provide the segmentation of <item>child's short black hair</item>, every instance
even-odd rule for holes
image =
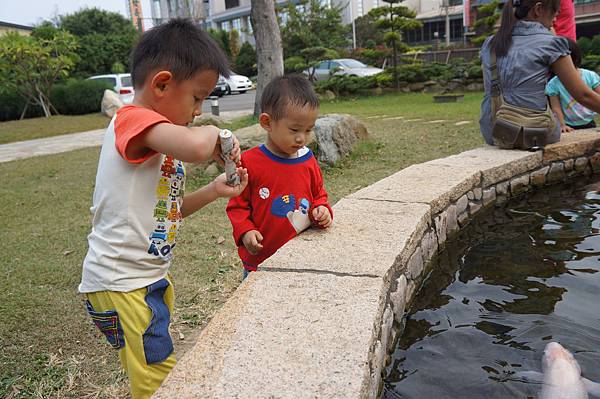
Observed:
[[[285,116],[288,105],[300,107],[309,106],[316,109],[319,105],[318,98],[311,83],[305,77],[297,75],[289,75],[274,78],[265,88],[261,97],[261,112],[267,113],[275,120],[279,120]]]
[[[573,40],[569,38],[567,38],[568,42],[568,46],[571,53],[571,57],[574,64],[576,68],[579,68],[581,64],[582,58],[581,50],[580,49],[576,41]]]
[[[212,38],[189,20],[185,19],[173,19],[168,22],[153,28],[144,33],[131,54],[131,73],[134,87],[140,87],[152,71],[162,69],[170,71],[176,80],[184,80],[189,79],[199,71],[208,70],[213,70],[224,76],[229,77],[229,67],[227,58]]]

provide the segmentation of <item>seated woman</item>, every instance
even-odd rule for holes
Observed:
[[[497,69],[501,92],[505,102],[515,106],[541,111],[547,110],[548,104],[545,89],[551,71],[557,75],[569,93],[582,105],[596,112],[600,112],[600,95],[591,90],[582,80],[572,61],[566,38],[553,35],[549,30],[560,6],[560,0],[509,0],[504,7],[500,28],[496,34],[485,41],[481,50],[481,56],[483,68],[485,93],[481,107],[480,130],[486,142],[493,145],[492,132],[493,128],[492,111],[492,61],[491,50],[493,49],[497,58]],[[555,128],[546,135],[545,143],[549,144],[560,140],[561,126],[557,121]]]

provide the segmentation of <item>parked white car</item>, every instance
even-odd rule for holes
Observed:
[[[248,77],[241,75],[239,75],[234,72],[230,72],[230,78],[225,78],[228,88],[227,93],[230,94],[233,92],[239,92],[240,94],[244,93],[248,90],[252,89],[253,87],[252,83]],[[219,78],[223,78],[222,76]]]
[[[114,74],[98,75],[87,78],[90,80],[98,80],[106,82],[110,84],[114,87],[114,91],[117,93],[124,104],[130,104],[133,100],[134,94],[134,90],[131,75],[128,73],[124,74]]]
[[[382,69],[368,66],[358,60],[350,59],[336,59],[323,61],[314,67],[314,77],[317,81],[329,79],[333,75],[343,75],[363,77],[377,74],[384,71]],[[312,72],[312,68],[303,70],[303,74],[310,77],[310,72]]]

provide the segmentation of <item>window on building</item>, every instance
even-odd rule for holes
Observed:
[[[286,11],[281,11],[279,14],[279,18],[281,23],[283,26],[287,25],[287,22],[289,18],[289,13]]]
[[[239,0],[225,0],[225,8],[228,9],[236,7],[239,7],[240,3]]]
[[[238,31],[239,33],[241,30],[241,19],[237,18],[233,20],[232,21],[232,29],[234,29]]]
[[[231,29],[230,21],[225,21],[221,22],[221,30],[226,31],[224,32],[229,32]]]
[[[457,41],[462,39],[464,34],[464,30],[463,23],[462,19],[455,19],[450,21],[451,39],[452,40],[457,40]]]
[[[160,1],[158,0],[154,0],[152,4],[152,10],[154,18],[159,19],[163,16],[161,14]]]
[[[253,34],[253,30],[252,26],[251,19],[250,17],[245,17],[246,27],[248,34],[252,35]]]
[[[363,16],[363,4],[362,0],[359,0],[356,2],[357,6],[357,15],[359,16]]]

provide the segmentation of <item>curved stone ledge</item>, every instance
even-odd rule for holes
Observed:
[[[542,186],[562,181],[575,176],[600,171],[600,135],[596,129],[567,134],[562,141],[537,152],[509,151],[486,147],[408,167],[339,201],[334,207],[335,225],[326,232],[311,230],[290,241],[243,283],[202,332],[195,347],[182,358],[154,397],[162,398],[375,398],[379,392],[382,372],[388,352],[394,344],[407,308],[428,270],[429,261],[444,244],[448,236],[463,226],[484,207]]]

